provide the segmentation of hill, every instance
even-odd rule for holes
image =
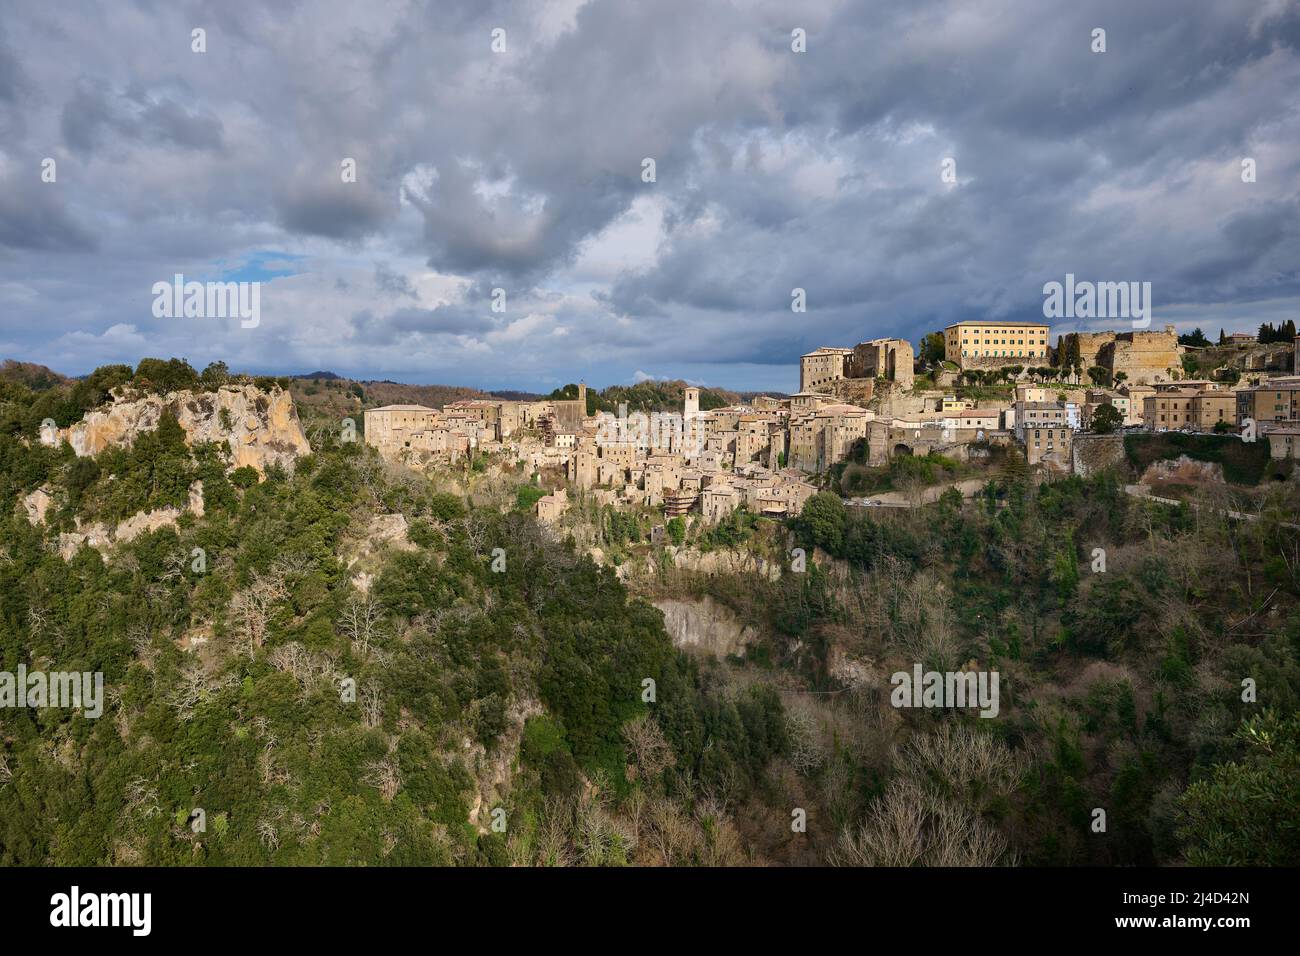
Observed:
[[[70,383],[70,379],[42,365],[7,358],[0,367],[0,381],[25,387],[35,391],[40,391]]]
[[[617,385],[598,390],[588,389],[588,413],[593,414],[599,410],[617,414],[621,406],[625,404],[628,412],[680,412],[683,406],[685,390],[690,384],[682,380],[649,380],[626,386]],[[741,393],[721,389],[700,387],[700,409],[707,410],[742,403]],[[572,383],[552,392],[548,397],[553,400],[577,399],[578,386]]]

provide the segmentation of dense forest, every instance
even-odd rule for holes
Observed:
[[[630,386],[617,385],[598,390],[587,389],[587,413],[607,412],[618,414],[621,406],[625,405],[628,413],[641,412],[681,412],[688,383],[681,380],[645,380]],[[738,403],[743,399],[740,393],[714,388],[700,388],[700,410],[710,410]],[[578,398],[578,386],[572,383],[552,392],[548,397],[553,400],[572,400]]]
[[[230,469],[223,446],[188,445],[176,420],[91,459],[35,441],[42,419],[73,420],[119,385],[204,387],[226,371],[146,363],[102,369],[82,381],[0,384],[0,668],[103,672],[108,699],[101,719],[54,708],[0,708],[0,864],[913,865],[1300,863],[1300,542],[1295,482],[1277,483],[1254,522],[1127,497],[1114,475],[1040,482],[1011,462],[973,502],[952,493],[927,508],[882,514],[822,492],[789,524],[737,513],[715,527],[675,525],[669,541],[688,549],[767,555],[780,574],[665,571],[650,585],[629,585],[578,546],[584,528],[541,526],[519,505],[528,477],[504,471],[512,491],[503,504],[379,460],[372,449],[308,421],[314,450],[289,470]],[[756,629],[747,655],[719,661],[676,650],[647,592],[712,596]],[[1002,675],[998,718],[949,709],[895,710],[887,677],[916,663],[939,670],[994,669]],[[60,555],[58,535],[91,518],[112,520],[183,501],[201,479],[204,511],[108,548]],[[621,547],[653,551],[646,522],[601,517]],[[406,533],[394,546],[370,547],[375,523],[401,514]],[[42,487],[53,495],[44,522],[30,522],[22,499]]]

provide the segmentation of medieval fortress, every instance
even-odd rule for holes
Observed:
[[[746,404],[701,411],[698,388],[686,388],[681,412],[588,414],[586,386],[579,385],[577,399],[526,401],[486,399],[453,402],[440,410],[418,405],[394,405],[365,410],[364,439],[387,458],[418,465],[467,463],[475,455],[496,454],[549,478],[554,489],[534,507],[541,519],[554,522],[569,507],[571,491],[603,503],[660,509],[666,519],[694,514],[711,523],[740,508],[768,516],[797,515],[833,466],[850,458],[865,466],[883,465],[896,455],[939,453],[961,461],[987,457],[990,447],[1017,445],[1030,465],[1058,472],[1075,470],[1074,439],[1104,404],[1112,406],[1122,428],[1213,430],[1238,427],[1249,411],[1278,456],[1292,455],[1300,440],[1300,376],[1237,387],[1183,377],[1182,348],[1173,326],[1151,331],[1066,333],[1051,347],[1048,324],[982,320],[955,323],[942,331],[944,358],[919,372],[913,344],[894,338],[873,339],[851,347],[823,347],[799,357],[799,392],[784,398],[760,396]],[[966,381],[1001,384],[1001,390],[962,388]]]

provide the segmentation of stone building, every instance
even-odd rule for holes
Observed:
[[[894,382],[900,388],[911,388],[913,384],[915,355],[912,344],[906,340],[890,338],[881,338],[858,344],[854,348],[848,361],[846,379],[883,379]]]
[[[823,347],[800,357],[800,392],[812,391],[828,383],[845,377],[845,366],[853,353],[852,349]]]
[[[1201,431],[1210,431],[1219,423],[1235,426],[1237,419],[1237,398],[1231,392],[1194,387],[1159,390],[1143,398],[1143,424],[1145,428],[1155,431],[1189,428]]]
[[[1270,457],[1274,459],[1300,458],[1300,422],[1277,422],[1261,424],[1260,437],[1268,442],[1270,451]]]
[[[1126,382],[1152,384],[1176,380],[1182,373],[1181,357],[1184,349],[1178,343],[1175,327],[1167,324],[1162,330],[1085,332],[1066,333],[1058,338],[1057,351],[1058,362],[1071,353],[1076,343],[1078,347],[1079,361],[1085,369],[1098,365],[1110,372],[1112,380],[1118,375],[1123,375]]]
[[[913,383],[915,354],[912,344],[904,339],[882,338],[858,344],[853,349],[824,347],[800,357],[800,391],[832,394],[844,400],[863,401],[870,399],[874,383],[878,379],[894,382],[901,388],[911,388]]]
[[[440,421],[440,413],[432,408],[415,404],[397,404],[364,410],[364,431],[366,443],[378,448],[390,447],[394,448],[409,447],[412,434],[432,429]]]
[[[1034,366],[1047,364],[1049,326],[1045,323],[1013,322],[994,320],[977,320],[952,324],[944,329],[945,358],[964,370],[970,368],[993,368],[1010,365]]]
[[[565,489],[561,488],[552,493],[542,497],[535,503],[535,514],[542,522],[551,523],[557,520],[568,510],[569,504]]]
[[[1265,380],[1257,385],[1241,389],[1235,392],[1237,421],[1242,423],[1248,418],[1258,422],[1300,421],[1300,376],[1286,376]]]

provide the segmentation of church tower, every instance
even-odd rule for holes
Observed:
[[[699,400],[700,390],[695,387],[687,387],[684,391],[684,410],[683,417],[685,421],[690,421],[699,415]]]

